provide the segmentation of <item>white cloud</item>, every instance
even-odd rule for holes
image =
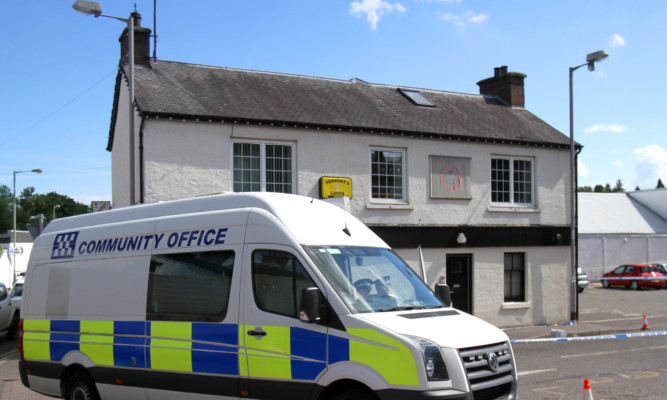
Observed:
[[[362,15],[366,15],[366,19],[370,24],[373,30],[375,30],[379,21],[385,14],[396,13],[405,13],[406,9],[403,5],[397,2],[393,4],[382,0],[363,0],[360,2],[352,2],[350,5],[350,13],[358,17]]]
[[[451,22],[458,27],[461,33],[466,27],[468,23],[478,24],[484,22],[490,18],[490,15],[486,13],[481,13],[479,14],[472,11],[469,11],[463,14],[456,15],[450,12],[448,13],[440,13],[440,19],[447,22]]]
[[[633,149],[633,155],[635,166],[635,173],[634,177],[636,185],[643,189],[651,189],[656,187],[659,177],[663,182],[667,181],[667,150],[663,149],[660,145],[651,145],[640,148]]]
[[[602,132],[619,133],[624,133],[627,129],[626,125],[615,123],[607,123],[605,124],[599,124],[589,127],[584,130],[584,133],[589,134],[593,134]]]
[[[622,47],[626,45],[626,41],[625,40],[621,35],[617,34],[613,34],[608,44],[611,47]]]
[[[591,175],[588,168],[584,163],[581,158],[577,158],[577,173],[578,177],[583,178],[587,178]]]
[[[611,163],[611,164],[616,167],[622,169],[624,165],[622,161],[620,160],[616,160]]]

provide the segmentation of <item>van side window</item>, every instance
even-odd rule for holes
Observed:
[[[316,286],[296,257],[290,253],[273,250],[258,250],[253,253],[252,266],[255,303],[261,310],[294,318],[298,318],[298,308],[301,296],[301,292],[304,288]]]
[[[187,321],[196,322],[218,322],[223,320],[227,310],[235,255],[233,251],[217,251],[215,252],[205,252],[153,255],[151,259],[148,288],[147,305],[147,320]]]

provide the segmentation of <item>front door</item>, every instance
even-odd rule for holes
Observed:
[[[446,282],[450,289],[453,307],[467,313],[472,313],[472,289],[471,274],[472,254],[448,254],[446,257]]]
[[[308,397],[316,378],[327,368],[327,327],[318,324],[300,322],[298,309],[302,290],[309,287],[318,286],[304,267],[305,263],[292,248],[274,245],[268,246],[246,246],[244,253],[244,263],[250,263],[250,268],[244,268],[242,303],[242,324],[240,332],[243,338],[239,338],[239,342],[244,344],[247,363],[247,379],[243,379],[242,386],[248,389],[248,397],[265,399],[304,398]]]

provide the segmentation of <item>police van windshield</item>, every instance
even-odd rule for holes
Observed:
[[[305,246],[306,250],[312,259],[347,305],[354,312],[376,312],[443,307],[441,303],[434,294],[413,271],[392,250],[380,248],[337,246]]]

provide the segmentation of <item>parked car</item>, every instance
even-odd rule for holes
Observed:
[[[663,276],[654,265],[648,264],[632,264],[620,266],[610,272],[604,274],[601,279],[603,287],[608,288],[612,286],[621,286],[636,290],[642,287],[653,287],[657,289],[664,285],[664,281],[660,279],[655,279]]]
[[[4,283],[0,283],[0,335],[4,334],[7,340],[13,340],[17,339],[19,332],[20,310],[18,304],[20,304],[20,297],[18,302],[10,296],[10,292],[6,287]]]
[[[16,300],[17,298],[20,303],[22,296],[22,295],[25,276],[18,276],[14,285],[10,293],[10,297]]]
[[[658,272],[662,273],[664,275],[663,276],[667,277],[667,262],[662,262],[658,263],[654,263],[653,265],[657,268]],[[667,288],[667,280],[666,278],[663,282],[663,287]]]
[[[578,291],[579,293],[583,292],[585,288],[589,287],[589,280],[587,274],[584,273],[581,268],[578,268]]]

